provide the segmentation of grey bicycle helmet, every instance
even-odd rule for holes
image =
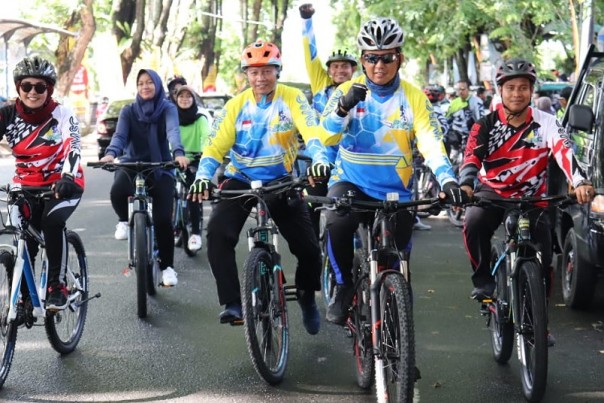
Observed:
[[[355,57],[347,52],[347,50],[344,50],[338,49],[337,52],[335,51],[329,56],[326,62],[326,66],[329,67],[332,62],[336,61],[343,62],[347,62],[351,63],[352,67],[357,66],[357,61]]]
[[[361,51],[366,50],[382,50],[400,48],[403,46],[404,39],[404,35],[403,31],[394,19],[380,17],[367,22],[362,26],[357,38],[358,46]]]
[[[528,79],[533,85],[537,79],[537,75],[535,67],[532,63],[524,59],[515,58],[503,62],[498,68],[496,74],[496,82],[499,87],[507,81],[514,78],[523,77]]]
[[[54,66],[47,60],[37,56],[32,57],[25,57],[24,59],[17,63],[13,72],[14,82],[16,83],[26,77],[35,77],[42,78],[50,84],[54,86],[57,80],[57,75]]]

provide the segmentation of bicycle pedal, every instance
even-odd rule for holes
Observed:
[[[245,322],[241,319],[235,319],[237,320],[233,320],[229,322],[228,323],[232,326],[242,326],[244,323]]]

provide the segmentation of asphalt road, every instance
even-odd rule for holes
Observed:
[[[374,402],[375,392],[361,390],[356,385],[351,343],[341,328],[325,323],[317,336],[305,334],[297,304],[290,303],[291,331],[290,359],[284,382],[276,387],[267,386],[256,374],[248,357],[242,328],[219,324],[215,285],[204,251],[191,259],[177,249],[175,265],[179,275],[178,287],[159,290],[156,298],[151,299],[148,319],[141,320],[136,317],[134,276],[125,276],[122,271],[126,266],[126,242],[112,239],[116,218],[107,199],[113,174],[86,168],[87,188],[81,204],[69,222],[69,227],[79,232],[85,244],[88,257],[91,292],[102,292],[102,298],[90,302],[88,319],[82,340],[74,353],[61,357],[48,344],[43,327],[20,329],[12,369],[0,394],[0,401],[57,402],[126,402]],[[459,231],[441,217],[424,220],[433,226],[432,231],[415,233],[412,260],[417,362],[423,376],[416,386],[416,402],[523,402],[517,357],[501,367],[492,360],[489,335],[477,303],[469,299],[470,272]],[[558,342],[550,351],[547,402],[604,402],[604,290],[600,285],[594,306],[589,311],[577,312],[562,306],[558,286],[550,312],[550,326]],[[0,159],[0,184],[10,177],[10,160]],[[293,263],[283,242],[284,265],[288,278],[293,279]],[[96,151],[86,140],[85,158],[94,158]],[[241,265],[245,255],[246,242],[241,242],[237,257]],[[206,205],[206,220],[210,210]]]

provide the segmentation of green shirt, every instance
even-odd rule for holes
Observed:
[[[192,158],[194,153],[201,153],[205,147],[210,130],[209,122],[205,116],[201,115],[194,123],[186,126],[181,125],[180,128],[181,138],[181,142],[185,150],[185,154],[188,158]]]

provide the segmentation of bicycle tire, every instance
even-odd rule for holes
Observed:
[[[518,343],[523,393],[526,399],[531,402],[541,401],[545,393],[547,380],[548,362],[547,329],[547,317],[545,291],[545,282],[539,264],[533,261],[525,261],[520,264],[518,276],[518,329]]]
[[[493,301],[488,307],[490,314],[489,323],[489,327],[491,334],[491,340],[492,350],[495,361],[501,364],[507,363],[511,357],[513,351],[514,329],[510,307],[510,301],[509,290],[507,284],[507,275],[510,271],[509,264],[507,257],[499,266],[495,275],[496,291]],[[491,271],[498,259],[504,252],[503,244],[493,244],[491,252]]]
[[[451,224],[452,224],[456,227],[460,228],[463,227],[465,215],[465,209],[463,208],[458,209],[460,210],[454,211],[452,207],[448,207],[447,210],[447,216]]]
[[[72,231],[67,231],[66,235],[68,246],[68,266],[66,273],[65,284],[68,290],[68,298],[71,298],[75,294],[79,293],[79,295],[66,309],[53,313],[47,311],[45,322],[45,327],[48,339],[52,347],[58,352],[62,354],[68,354],[74,351],[78,344],[82,336],[84,330],[87,314],[88,302],[77,305],[78,303],[87,299],[89,290],[89,284],[87,268],[87,259],[83,243],[78,234]]]
[[[380,288],[380,326],[375,330],[380,332],[381,338],[380,353],[375,359],[376,386],[378,401],[413,402],[414,388],[416,379],[414,325],[412,313],[410,289],[402,275],[392,273],[384,275]]]
[[[322,275],[322,291],[324,302],[326,307],[328,306],[333,296],[334,288],[336,284],[335,274],[331,266],[329,258],[327,253],[323,254]]]
[[[352,334],[353,346],[353,351],[355,359],[355,364],[357,382],[358,386],[364,389],[368,389],[372,386],[374,378],[374,358],[372,349],[371,320],[370,306],[368,302],[370,300],[369,281],[366,277],[358,281],[353,298],[353,302],[351,311],[352,321],[354,326]]]
[[[133,253],[137,287],[137,314],[139,318],[145,318],[147,315],[147,279],[149,260],[148,245],[147,218],[145,214],[141,213],[136,213],[133,218],[133,239],[134,253]]]
[[[156,244],[153,231],[151,231],[151,227],[148,227],[147,234],[147,250],[152,252],[149,252],[148,257],[147,288],[147,295],[152,296],[156,296],[157,288],[161,282],[161,271],[159,265],[158,254],[157,249],[155,245]]]
[[[275,266],[271,255],[265,248],[253,248],[244,263],[244,288],[242,294],[243,322],[247,347],[255,370],[265,381],[272,385],[278,384],[283,380],[289,356],[289,337],[287,311],[285,295],[283,287],[283,274],[280,267]]]
[[[11,290],[12,280],[12,272],[15,260],[13,254],[5,250],[0,252],[0,352],[1,356],[0,367],[0,389],[6,380],[10,371],[14,355],[16,343],[18,325],[13,321],[9,321],[8,316]]]

